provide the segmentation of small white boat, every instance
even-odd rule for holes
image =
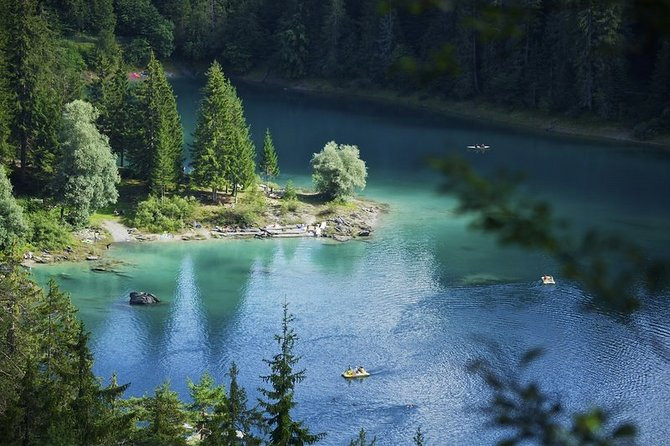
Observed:
[[[477,144],[473,145],[469,145],[468,144],[467,149],[477,151],[485,151],[490,149],[492,147],[491,146],[483,144]]]
[[[541,278],[542,284],[546,285],[551,284],[555,284],[555,280],[554,280],[553,276],[549,275],[542,275]]]
[[[342,373],[342,377],[349,379],[356,378],[361,378],[370,376],[370,373],[366,371],[363,367],[359,367],[355,369],[350,368],[346,370]]]

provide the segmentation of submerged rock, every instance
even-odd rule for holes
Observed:
[[[147,305],[159,303],[160,301],[156,296],[150,293],[134,291],[130,293],[130,305]]]

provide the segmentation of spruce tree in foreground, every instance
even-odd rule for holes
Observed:
[[[188,382],[191,396],[194,402],[189,406],[196,420],[196,427],[200,434],[202,446],[255,446],[261,444],[261,440],[255,436],[254,432],[262,429],[262,415],[255,409],[248,409],[246,393],[237,383],[238,368],[233,362],[229,372],[231,380],[228,394],[223,386],[215,386],[213,380],[210,375],[204,373],[199,383]]]
[[[274,336],[280,348],[280,352],[274,356],[272,360],[264,360],[271,367],[272,375],[262,376],[263,380],[271,385],[270,389],[258,389],[267,399],[258,401],[265,410],[267,424],[271,431],[270,438],[270,445],[277,446],[296,446],[316,443],[326,435],[322,433],[312,435],[301,421],[292,420],[291,411],[297,404],[294,400],[294,393],[295,385],[305,379],[305,370],[293,372],[300,358],[293,353],[294,346],[297,336],[290,326],[295,317],[288,313],[288,304],[284,303],[283,308],[282,333]]]
[[[130,443],[137,446],[183,446],[187,445],[185,436],[186,431],[183,425],[186,420],[186,413],[177,393],[171,390],[169,383],[167,381],[156,389],[153,397],[146,396],[129,401],[136,414],[136,419],[143,427],[136,427]]]
[[[266,129],[263,148],[263,156],[261,164],[261,170],[263,174],[269,180],[275,178],[279,175],[278,157],[274,146],[271,134],[269,129]]]
[[[183,134],[179,115],[177,111],[175,97],[166,77],[161,63],[151,54],[148,66],[148,79],[141,84],[139,95],[141,99],[144,126],[141,141],[132,154],[132,167],[139,178],[148,179],[149,187],[152,192],[162,197],[168,191],[176,189],[182,170],[182,152]]]

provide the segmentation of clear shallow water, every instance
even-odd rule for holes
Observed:
[[[109,255],[127,262],[122,275],[89,272],[87,265],[75,264],[39,268],[34,271],[40,282],[53,275],[71,294],[91,334],[96,373],[107,378],[115,370],[121,381],[132,381],[129,394],[143,394],[167,379],[185,396],[187,376],[196,380],[205,369],[221,380],[231,361],[239,363],[241,381],[253,399],[268,367],[261,361],[276,351],[272,335],[279,330],[282,301],[286,298],[297,317],[298,347],[308,377],[298,388],[298,415],[314,430],[328,432],[324,445],[346,445],[361,427],[378,436],[381,445],[407,444],[419,424],[434,444],[490,445],[497,436],[485,428],[477,409],[486,396],[486,387],[463,368],[469,359],[490,355],[482,339],[499,342],[504,356],[512,358],[529,347],[544,346],[548,353],[530,370],[530,375],[561,396],[570,410],[598,404],[617,409],[620,417],[636,419],[641,429],[641,444],[664,444],[670,434],[670,299],[648,301],[644,310],[630,318],[585,310],[589,297],[559,277],[557,287],[539,287],[537,278],[554,267],[544,255],[498,247],[492,240],[467,231],[464,219],[453,216],[453,200],[433,193],[440,178],[422,166],[426,156],[462,150],[466,144],[484,140],[495,148],[485,155],[466,154],[479,169],[489,172],[501,167],[527,172],[527,191],[550,200],[561,214],[570,215],[578,229],[594,226],[620,231],[658,254],[670,254],[669,155],[643,151],[624,145],[608,145],[511,131],[455,119],[440,118],[353,101],[311,98],[282,91],[239,86],[256,141],[260,143],[265,126],[272,129],[285,178],[307,185],[309,157],[329,139],[358,144],[371,172],[366,195],[392,205],[372,241],[335,244],[314,240],[257,240],[114,246]],[[178,78],[174,83],[187,133],[192,129],[199,81]],[[134,289],[156,293],[165,303],[153,308],[130,308],[126,296]],[[363,382],[348,383],[338,376],[346,366],[364,364],[374,375]]]

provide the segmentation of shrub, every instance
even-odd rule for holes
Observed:
[[[343,198],[353,195],[355,189],[364,189],[366,182],[367,170],[364,161],[360,160],[358,146],[348,145],[341,145],[332,141],[327,143],[322,151],[313,155],[311,162],[313,169],[313,180],[316,190],[330,198]]]
[[[26,241],[34,250],[48,250],[53,251],[62,250],[74,244],[74,240],[69,227],[61,222],[57,212],[43,209],[34,209],[28,209],[27,215],[29,226],[29,230]]]
[[[192,218],[195,212],[197,205],[197,201],[192,197],[184,198],[176,196],[161,199],[151,195],[147,200],[138,203],[135,216],[133,220],[134,225],[140,228],[148,230],[152,232],[173,231],[177,231],[181,229],[185,226],[186,221]]]
[[[225,208],[218,212],[214,218],[216,224],[231,227],[240,227],[244,228],[258,226],[261,222],[261,213],[258,208],[252,205],[244,204],[240,204],[233,208]]]
[[[282,214],[286,214],[288,212],[296,212],[299,208],[299,204],[298,200],[283,200],[281,204],[280,210]]]
[[[283,199],[289,201],[296,201],[297,199],[297,192],[292,180],[288,180],[285,187],[284,192]]]

